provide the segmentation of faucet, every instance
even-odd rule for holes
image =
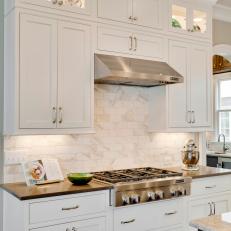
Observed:
[[[223,148],[224,154],[228,149],[229,151],[229,147],[226,146],[226,138],[224,134],[219,134],[218,138],[218,142],[221,142],[221,137],[223,137]]]

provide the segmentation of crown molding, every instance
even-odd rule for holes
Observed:
[[[218,4],[214,6],[213,17],[215,19],[228,22],[231,22],[231,8],[220,4]]]

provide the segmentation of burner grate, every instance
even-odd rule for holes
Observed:
[[[162,169],[148,167],[146,168],[141,168],[129,169],[119,170],[100,172],[94,172],[94,177],[95,179],[115,184],[115,183],[128,182],[134,182],[143,180],[147,179],[154,179],[170,177],[178,176],[182,176],[182,173],[179,173]]]

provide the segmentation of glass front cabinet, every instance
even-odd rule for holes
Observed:
[[[201,6],[196,3],[193,5],[191,4],[187,1],[170,0],[169,10],[170,14],[169,21],[169,27],[170,31],[171,31],[179,33],[183,33],[194,36],[208,37],[208,39],[211,35],[211,25],[212,9],[207,6],[205,7]]]
[[[50,8],[60,9],[65,10],[71,12],[77,13],[90,15],[91,13],[91,1],[93,0],[21,0],[21,2],[26,3],[42,6]]]

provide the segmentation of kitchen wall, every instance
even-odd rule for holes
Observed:
[[[5,146],[6,158],[13,154],[14,158],[18,158],[14,151],[17,151],[19,159],[36,159],[46,157],[53,157],[59,159],[64,174],[71,171],[96,171],[101,170],[127,168],[145,166],[155,166],[160,167],[181,165],[181,155],[180,151],[187,140],[194,137],[194,134],[148,134],[148,88],[97,85],[95,88],[95,124],[96,134],[80,135],[54,136],[31,136],[5,137]],[[21,166],[9,166],[4,167],[5,175],[5,182],[19,181],[23,180],[23,176]]]
[[[226,44],[231,45],[231,23],[219,20],[214,19],[213,22],[213,43],[214,45],[221,44]]]

